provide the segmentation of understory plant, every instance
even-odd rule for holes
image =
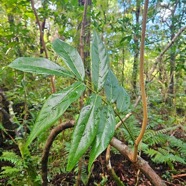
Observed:
[[[68,160],[66,169],[63,171],[70,171],[75,168],[79,161],[85,153],[89,153],[88,174],[83,167],[83,173],[86,173],[87,177],[83,180],[86,184],[90,173],[92,165],[95,160],[108,146],[115,133],[116,125],[116,121],[122,121],[121,115],[127,112],[130,105],[130,97],[124,88],[120,85],[116,76],[110,67],[109,62],[109,58],[105,47],[97,32],[94,32],[91,48],[91,81],[86,77],[84,65],[82,60],[77,50],[73,47],[59,39],[55,40],[52,44],[53,49],[62,59],[64,63],[64,67],[53,62],[46,58],[22,57],[18,58],[9,65],[9,67],[26,72],[48,75],[49,76],[58,76],[69,79],[72,84],[58,92],[51,94],[44,104],[37,117],[34,125],[27,139],[22,145],[22,158],[18,157],[18,161],[13,161],[16,166],[11,170],[17,172],[21,165],[24,170],[28,170],[27,167],[22,166],[26,158],[24,154],[29,154],[29,148],[35,139],[39,137],[49,129],[56,124],[59,119],[63,116],[69,107],[83,98],[84,102],[82,108],[80,108],[79,115],[75,123],[75,125],[71,139],[71,144],[68,150]],[[174,128],[169,129],[164,129],[159,131],[147,130],[140,146],[140,149],[152,159],[156,163],[166,163],[171,167],[173,167],[173,162],[185,163],[184,157],[186,154],[184,148],[180,148],[185,145],[182,141],[168,135],[166,133]],[[122,134],[129,145],[133,145],[140,129],[137,125],[130,122],[129,126],[124,123],[121,128]],[[0,175],[8,175],[7,168],[4,168],[4,172]],[[7,159],[5,153],[1,159],[1,160],[12,161]],[[32,181],[37,179],[36,174],[32,174]],[[168,143],[166,147],[161,145],[163,143]],[[30,154],[28,158],[32,161]]]
[[[158,129],[154,130],[154,124],[149,123],[148,128],[147,127],[145,134],[143,138],[143,140],[140,145],[140,150],[141,150],[143,154],[147,155],[151,160],[153,162],[156,164],[167,164],[171,170],[174,170],[174,163],[186,164],[185,157],[186,159],[186,144],[184,140],[183,139],[179,139],[173,135],[170,135],[171,132],[174,131],[178,130],[181,126],[178,125],[170,127],[166,127],[158,130]],[[131,131],[133,136],[136,137],[140,128],[136,121],[134,116],[131,116],[128,121],[128,129]],[[120,136],[122,132],[122,134],[124,138],[128,143],[129,145],[133,145],[133,141],[129,135],[125,128],[121,127],[119,131]],[[186,129],[186,128],[182,126],[182,129],[185,133]]]
[[[88,82],[87,78],[85,78],[85,71],[83,62],[77,50],[68,44],[58,39],[53,42],[52,45],[53,50],[60,56],[68,69],[57,64],[45,58],[23,57],[18,58],[9,65],[9,67],[17,69],[26,72],[49,75],[50,76],[61,76],[67,78],[71,78],[72,84],[60,91],[51,95],[44,104],[37,118],[28,138],[23,146],[27,149],[36,138],[42,133],[47,130],[56,123],[69,107],[73,103],[80,99],[84,94],[84,106],[81,108],[80,113],[75,125],[72,137],[70,151],[68,156],[67,171],[71,171],[89,148],[90,150],[90,155],[88,169],[90,171],[92,165],[95,160],[107,147],[115,132],[116,121],[116,117],[120,118],[119,114],[127,110],[130,104],[130,99],[128,94],[124,88],[119,83],[109,64],[109,58],[105,47],[98,34],[94,31],[91,49],[91,82]],[[131,131],[126,127],[127,132],[132,136]],[[87,92],[91,92],[90,96]]]
[[[37,161],[38,161],[38,157],[35,157],[31,156],[29,151],[27,151],[29,149],[24,148],[22,148],[22,144],[21,142],[18,144],[21,155],[18,155],[16,152],[12,151],[3,151],[1,157],[0,155],[0,160],[1,164],[3,161],[5,164],[5,166],[2,166],[0,174],[0,179],[7,179],[6,184],[11,185],[24,185],[35,186],[40,185],[40,177],[36,171]]]

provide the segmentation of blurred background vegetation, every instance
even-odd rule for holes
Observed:
[[[150,158],[152,162],[157,164],[165,163],[169,167],[167,172],[164,173],[164,178],[169,180],[172,173],[179,174],[183,173],[183,169],[181,165],[180,170],[175,170],[178,164],[184,165],[186,162],[186,137],[185,133],[186,97],[186,37],[185,33],[186,13],[186,5],[185,0],[150,0],[149,6],[146,37],[145,44],[145,75],[149,117],[148,124],[148,128],[141,146],[142,153]],[[21,139],[27,138],[27,131],[31,130],[40,108],[51,93],[51,85],[48,76],[25,73],[11,69],[7,65],[17,58],[22,56],[39,57],[45,57],[41,42],[40,33],[38,25],[32,9],[30,1],[24,0],[1,0],[0,7],[0,90],[12,104],[14,116],[14,120],[19,126],[22,132]],[[88,6],[84,39],[85,45],[85,64],[87,72],[89,72],[90,56],[89,54],[92,30],[95,29],[99,32],[107,48],[110,59],[110,64],[120,82],[128,92],[131,98],[131,108],[123,114],[123,118],[128,112],[132,111],[132,115],[126,122],[136,136],[138,135],[142,118],[141,104],[133,106],[137,98],[140,94],[139,81],[139,50],[140,44],[143,4],[142,0],[88,0]],[[84,9],[84,0],[35,0],[35,5],[42,29],[49,59],[61,65],[64,65],[51,48],[51,43],[55,38],[59,38],[80,50],[80,36],[83,13]],[[53,171],[49,175],[49,180],[58,173],[65,172],[65,158],[61,160],[61,156],[66,157],[66,154],[69,150],[69,144],[71,132],[69,131],[58,137],[53,147],[49,167],[53,167]],[[39,164],[39,155],[49,132],[46,132],[33,146],[33,155],[36,165]],[[79,112],[78,107],[74,106],[69,108],[62,118],[63,122],[69,119],[76,119]],[[71,83],[69,79],[64,79],[60,77],[56,77],[55,81],[57,92]],[[157,58],[168,44],[176,35],[181,29],[183,31],[168,50],[158,61]],[[119,138],[127,140],[129,145],[131,140],[122,126],[116,133]],[[12,179],[12,185],[21,181],[15,175]],[[17,169],[24,169],[20,162]],[[11,143],[9,140],[4,143]],[[3,152],[3,145],[0,150]]]

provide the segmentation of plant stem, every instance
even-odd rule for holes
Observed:
[[[106,165],[109,173],[112,177],[116,183],[117,185],[118,186],[126,186],[124,184],[117,175],[113,168],[112,167],[111,163],[110,162],[110,150],[111,146],[109,144],[106,151]]]
[[[140,55],[140,83],[141,93],[143,109],[143,121],[140,133],[136,140],[135,141],[134,149],[133,160],[131,161],[136,162],[137,160],[138,146],[143,137],[144,134],[146,129],[147,123],[147,117],[148,119],[147,112],[147,104],[145,88],[144,81],[144,50],[145,40],[146,22],[147,18],[148,4],[148,0],[145,0],[144,11],[143,15],[142,32],[141,38]]]

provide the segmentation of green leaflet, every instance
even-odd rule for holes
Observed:
[[[103,87],[105,80],[106,77],[108,72],[109,66],[109,60],[107,52],[103,43],[99,36],[95,31],[94,33],[93,40],[91,50],[91,62],[92,60],[91,69],[92,80],[95,90],[98,91]]]
[[[76,125],[73,133],[71,144],[71,148],[69,154],[67,167],[67,171],[71,171],[76,164],[80,158],[87,150],[92,143],[96,135],[97,131],[98,122],[96,118],[97,114],[97,109],[101,103],[101,99],[99,96],[95,95],[92,96],[90,104],[82,108]]]
[[[54,75],[68,77],[73,77],[73,74],[72,74],[68,71],[57,64],[53,62],[52,62],[45,58],[41,58],[25,57],[21,57],[14,60],[10,65],[9,63],[9,67],[26,72],[28,72],[40,74]]]
[[[26,143],[26,146],[29,146],[32,141],[42,132],[47,129],[54,123],[57,121],[70,105],[71,103],[75,101],[81,96],[85,89],[85,85],[84,84],[80,82],[76,82],[67,88],[62,91],[61,92],[52,94],[46,101],[43,106],[37,118],[33,128],[30,134]]]
[[[123,111],[127,110],[130,104],[130,98],[125,89],[121,86],[120,86],[118,81],[114,73],[110,70],[109,70],[104,86],[104,90],[108,101],[112,103],[115,102],[116,102],[117,110],[118,108],[119,112],[123,112]]]
[[[64,42],[59,39],[56,39],[52,44],[54,51],[62,58],[65,63],[69,68],[72,72],[77,78],[78,79],[83,81],[85,76],[85,74],[84,65],[82,60],[77,50],[73,47]]]
[[[118,91],[119,91],[118,96],[116,103],[117,109],[120,111],[118,112],[123,112],[128,109],[128,108],[130,105],[130,98],[128,94],[123,87],[120,87]]]
[[[99,122],[98,131],[96,137],[93,143],[92,149],[90,153],[90,157],[89,162],[88,169],[90,172],[90,169],[94,161],[107,147],[114,134],[115,128],[116,123],[115,118],[114,112],[111,106],[106,106],[102,108],[101,107],[100,118]]]
[[[115,102],[118,96],[119,92],[120,91],[118,91],[120,87],[119,84],[119,83],[116,77],[112,71],[113,70],[109,70],[109,72],[108,72],[104,86],[104,90],[108,101],[112,102],[111,103]]]

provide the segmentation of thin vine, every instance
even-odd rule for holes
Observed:
[[[141,93],[143,109],[143,121],[140,133],[136,140],[135,139],[134,152],[132,161],[135,162],[137,161],[138,148],[139,144],[143,137],[146,129],[148,116],[147,113],[147,105],[146,94],[144,82],[144,46],[145,40],[146,22],[147,18],[148,4],[148,0],[145,0],[144,11],[143,16],[142,31],[141,38],[140,55],[140,83]]]

